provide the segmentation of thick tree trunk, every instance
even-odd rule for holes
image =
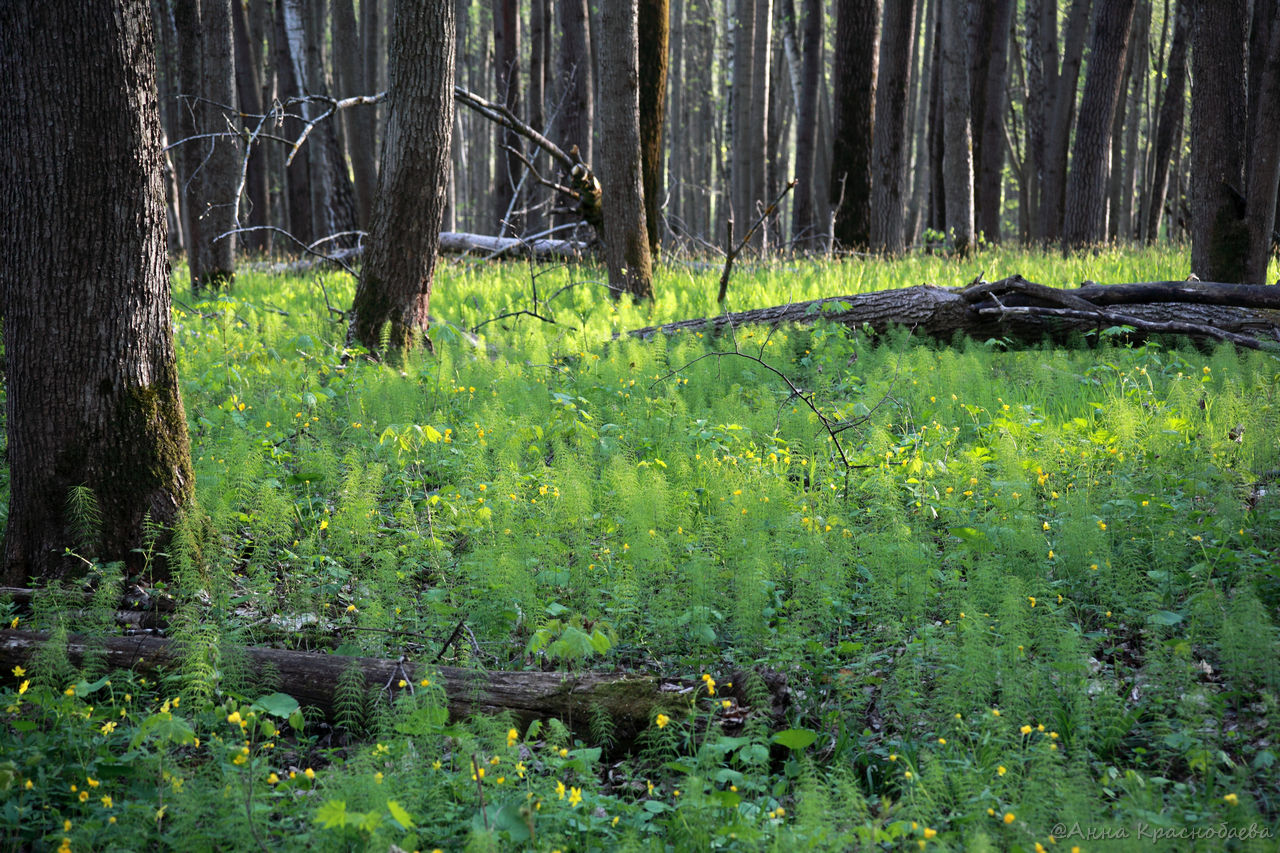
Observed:
[[[651,256],[657,258],[663,230],[661,212],[664,189],[663,173],[664,161],[663,130],[666,104],[669,43],[669,0],[638,0],[639,59],[639,100],[640,136],[646,225]]]
[[[943,114],[943,132],[944,138],[943,167],[946,202],[946,228],[957,255],[964,258],[972,251],[974,242],[974,204],[972,134],[970,124],[968,61],[965,50],[967,27],[965,15],[966,0],[942,0],[941,19]]]
[[[1266,284],[1269,261],[1273,255],[1277,192],[1280,188],[1280,17],[1271,22],[1269,43],[1265,53],[1251,54],[1250,67],[1261,66],[1263,70],[1259,72],[1255,105],[1257,113],[1250,149],[1246,207],[1246,219],[1249,229],[1249,248],[1244,280],[1248,283]]]
[[[1046,61],[1044,41],[1041,36],[1042,5],[1054,5],[1053,0],[1026,0],[1024,19],[1026,64],[1026,94],[1024,114],[1026,126],[1027,166],[1024,176],[1024,191],[1026,195],[1023,203],[1028,212],[1030,241],[1034,244],[1044,240],[1044,231],[1040,200],[1044,188],[1045,160],[1046,107],[1049,89],[1046,79]]]
[[[653,716],[662,711],[673,715],[688,708],[689,697],[702,682],[683,682],[654,676],[596,672],[484,671],[417,662],[343,656],[315,652],[256,647],[243,649],[250,666],[257,670],[269,669],[280,674],[280,691],[334,720],[337,684],[349,668],[358,666],[369,686],[406,684],[416,687],[421,679],[440,680],[452,717],[508,712],[523,724],[542,718],[557,718],[572,727],[586,729],[594,715],[603,710],[618,728],[616,734],[627,740],[652,725]],[[90,640],[76,636],[67,642],[67,656],[73,665],[81,665],[90,656],[110,670],[127,669],[153,678],[180,664],[182,650],[171,640],[146,635]],[[17,666],[30,666],[33,654],[49,639],[48,635],[24,631],[0,630],[0,664],[6,672]]]
[[[1095,26],[1090,61],[1080,108],[1069,177],[1063,227],[1063,248],[1068,251],[1102,243],[1106,240],[1107,185],[1110,164],[1113,123],[1124,76],[1125,61],[1136,0],[1107,0],[1100,5]]]
[[[1121,102],[1123,107],[1117,109],[1117,120],[1113,130],[1113,165],[1109,238],[1123,243],[1137,239],[1138,188],[1137,176],[1145,161],[1139,145],[1139,131],[1142,125],[1144,96],[1148,90],[1150,71],[1148,57],[1152,12],[1151,0],[1142,0],[1135,11],[1133,44],[1127,55],[1127,97]],[[1123,167],[1119,156],[1122,151]]]
[[[376,105],[364,105],[345,110],[341,113],[347,152],[354,178],[353,185],[356,208],[356,226],[361,229],[368,229],[377,182],[377,152],[375,136]],[[362,48],[352,0],[333,0],[333,52],[335,76],[335,96],[339,98],[374,94],[378,91],[366,82]]]
[[[230,288],[234,281],[236,237],[231,232],[237,227],[236,216],[241,154],[236,142],[228,137],[217,137],[209,140],[208,152],[201,169],[204,199],[207,206],[202,215],[201,239],[197,245],[201,277],[193,282],[193,290]],[[196,114],[203,116],[203,133],[224,133],[237,124],[238,113],[234,80],[234,57],[230,0],[201,0],[202,101]]]
[[[1015,276],[993,283],[983,282],[958,289],[927,285],[842,296],[681,321],[631,331],[627,334],[644,340],[659,333],[704,332],[715,334],[749,325],[809,324],[819,320],[882,332],[899,325],[946,343],[958,333],[980,340],[996,337],[1038,346],[1047,338],[1059,341],[1117,326],[1134,327],[1129,339],[1137,341],[1154,334],[1186,335],[1196,341],[1228,341],[1250,348],[1280,349],[1280,289],[1268,286],[1233,285],[1204,282],[1160,282],[1107,285],[1092,284],[1072,290],[1049,288]]]
[[[1180,138],[1184,112],[1187,48],[1191,17],[1191,0],[1178,0],[1176,16],[1166,71],[1166,86],[1162,97],[1156,131],[1153,158],[1153,179],[1148,190],[1150,197],[1147,220],[1143,224],[1146,243],[1154,243],[1159,236],[1159,224],[1164,212],[1170,165],[1176,142]]]
[[[1074,124],[1077,88],[1085,41],[1089,29],[1091,0],[1073,0],[1067,23],[1067,28],[1061,67],[1053,77],[1054,86],[1046,140],[1044,192],[1041,197],[1043,221],[1046,241],[1054,242],[1061,236],[1071,131]],[[1056,3],[1045,0],[1045,15],[1056,18]]]
[[[1193,0],[1192,43],[1191,179],[1192,271],[1202,279],[1229,282],[1243,282],[1249,243],[1249,226],[1245,220],[1246,108],[1246,0]]]
[[[975,145],[975,204],[976,226],[988,242],[997,243],[1001,240],[1005,154],[1007,149],[1004,124],[1007,103],[1010,31],[1015,4],[1014,0],[992,0],[986,20],[985,35],[974,48],[990,59],[982,69],[985,75],[982,100],[973,105],[974,137],[981,142]]]
[[[145,0],[86,5],[75,1],[0,4],[0,32],[18,34],[0,53],[0,87],[16,96],[0,100],[0,151],[5,175],[3,203],[7,218],[0,247],[0,300],[3,308],[9,480],[9,506],[2,579],[20,585],[32,577],[61,578],[81,568],[80,561],[62,556],[69,547],[86,557],[140,567],[150,525],[173,525],[193,486],[186,422],[178,387],[171,327],[160,119],[156,102],[155,55],[150,8]],[[83,487],[92,496],[93,512],[70,510],[70,492]]]
[[[912,83],[912,70],[915,59],[914,45],[916,40],[916,0],[902,0],[885,6],[880,44],[879,71],[874,107],[875,115],[873,124],[870,243],[873,250],[898,255],[906,251],[905,232],[909,184],[907,180],[907,161],[911,146],[908,131],[909,93]]]
[[[797,187],[793,204],[792,240],[795,248],[803,253],[820,248],[819,236],[824,229],[817,216],[815,187],[814,183],[818,122],[818,105],[823,49],[823,4],[818,0],[805,0],[802,4],[804,15],[802,30],[803,37],[796,131],[796,172]],[[788,0],[791,10],[794,15],[794,0]]]
[[[636,0],[610,0],[601,10],[601,30],[603,42],[600,46],[601,104],[602,136],[600,174],[604,197],[603,240],[611,290],[616,294],[629,293],[638,298],[653,299],[652,268],[645,215],[642,175],[638,80],[638,9]]]
[[[880,38],[881,0],[838,0],[833,79],[834,95],[834,128],[830,195],[835,206],[834,242],[845,249],[864,249],[871,243],[872,157]]]
[[[455,36],[453,0],[396,0],[391,38],[388,123],[366,256],[353,303],[349,337],[373,352],[381,347],[383,329],[389,326],[388,347],[393,356],[419,344],[431,345],[426,337],[429,306],[448,176],[454,105],[453,93]]]

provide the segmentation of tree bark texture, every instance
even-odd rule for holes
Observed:
[[[376,105],[362,105],[341,112],[348,159],[351,167],[356,208],[356,226],[362,230],[369,227],[375,193],[377,188]],[[366,82],[362,48],[352,0],[333,0],[333,52],[335,76],[335,97],[340,98],[374,94],[378,91]]]
[[[1106,242],[1107,184],[1110,169],[1113,124],[1124,77],[1125,61],[1136,0],[1103,0],[1098,9],[1085,87],[1080,106],[1069,176],[1063,227],[1063,250],[1074,250]]]
[[[309,166],[312,149],[311,145],[304,145],[295,154],[285,173],[285,211],[288,217],[282,217],[283,227],[301,242],[309,244],[318,237],[312,226],[312,217]],[[304,83],[298,76],[291,49],[285,14],[285,1],[275,3],[273,48],[279,101],[284,102],[290,98],[302,96]],[[299,108],[286,111],[280,127],[281,135],[290,139],[297,139],[304,127]]]
[[[1051,0],[1026,0],[1024,19],[1026,65],[1026,95],[1024,112],[1026,129],[1027,163],[1023,189],[1025,196],[1023,202],[1029,212],[1029,238],[1032,243],[1038,243],[1045,239],[1040,201],[1044,187],[1045,169],[1045,139],[1047,119],[1046,110],[1049,92],[1046,76],[1045,44],[1041,36],[1042,12],[1043,5],[1055,5]]]
[[[193,487],[186,421],[178,389],[170,315],[162,152],[151,13],[146,0],[91,4],[64,0],[42,3],[6,3],[0,6],[0,33],[17,34],[0,53],[0,83],[11,96],[0,101],[0,150],[6,177],[1,202],[11,218],[0,239],[0,295],[3,299],[9,475],[9,518],[4,540],[3,580],[20,585],[31,577],[64,578],[79,566],[62,554],[69,547],[88,557],[140,567],[146,525],[172,525]],[[69,492],[87,486],[97,506],[97,522],[68,513]]]
[[[1255,106],[1257,115],[1250,115],[1253,131],[1249,154],[1249,177],[1247,183],[1246,215],[1249,231],[1249,248],[1244,279],[1245,283],[1266,284],[1269,261],[1273,255],[1277,194],[1280,189],[1280,6],[1271,13],[1276,16],[1269,27],[1269,41],[1264,52],[1251,53],[1249,69],[1259,68]]]
[[[944,146],[942,168],[945,187],[946,228],[957,255],[964,258],[972,251],[974,240],[974,207],[972,134],[970,120],[967,44],[966,0],[941,0],[941,32]]]
[[[905,219],[908,201],[907,160],[910,149],[908,131],[909,93],[912,83],[912,70],[915,59],[914,46],[916,39],[916,0],[903,0],[885,5],[880,45],[879,70],[874,107],[872,162],[870,244],[873,249],[895,256],[906,251]]]
[[[663,130],[666,104],[670,24],[669,0],[638,0],[639,65],[639,104],[640,134],[646,225],[651,256],[657,258],[663,231],[661,213],[664,190],[663,172],[664,164]]]
[[[817,215],[815,185],[818,126],[818,111],[823,53],[824,12],[822,0],[802,0],[803,13],[800,79],[796,129],[796,173],[797,187],[794,198],[792,231],[794,247],[801,251],[811,251],[820,247],[820,237],[824,228]],[[794,12],[794,1],[790,5]]]
[[[540,133],[548,133],[546,114],[546,97],[548,77],[547,66],[550,59],[551,9],[550,0],[531,0],[530,4],[528,112],[528,123]],[[547,222],[545,206],[546,194],[542,187],[535,183],[526,187],[527,206],[528,212],[525,225],[529,233],[538,233],[545,229]],[[537,151],[531,160],[537,161]]]
[[[1007,105],[1010,30],[1015,4],[1014,0],[992,0],[984,4],[986,11],[978,41],[974,46],[975,53],[988,57],[988,61],[978,66],[983,75],[982,96],[973,103],[975,186],[975,205],[976,227],[990,243],[1000,242],[1001,236],[1005,153],[1007,149],[1004,124]]]
[[[1053,77],[1054,83],[1048,130],[1045,139],[1045,182],[1041,202],[1045,239],[1052,242],[1058,240],[1061,234],[1064,209],[1069,147],[1076,106],[1076,93],[1086,37],[1088,33],[1092,0],[1074,0],[1069,13],[1061,67]],[[1056,19],[1056,3],[1045,0],[1044,4],[1046,16]]]
[[[237,198],[241,160],[240,148],[232,138],[223,136],[204,140],[207,152],[200,170],[205,208],[202,212],[201,238],[197,245],[201,277],[193,281],[193,290],[230,288],[234,280],[236,238],[232,231],[236,228]],[[225,133],[239,125],[234,73],[234,59],[230,0],[201,0],[201,94],[203,99],[197,109],[203,133]]]
[[[773,69],[772,46],[773,0],[754,0],[754,17],[750,91],[746,141],[749,164],[748,214],[745,223],[754,222],[771,197],[768,179],[770,165],[777,162],[769,156],[770,147],[775,141],[775,135],[769,132],[774,118],[770,110],[773,91],[771,73]],[[764,250],[768,243],[768,227],[761,227],[756,232],[752,242],[757,249]]]
[[[182,209],[184,244],[192,289],[198,288],[201,277],[200,263],[202,254],[198,247],[201,243],[202,216],[205,208],[201,170],[203,161],[208,152],[208,143],[194,138],[201,129],[198,118],[202,113],[198,101],[202,91],[201,34],[200,0],[168,0],[176,48],[178,77],[177,130],[179,146],[174,153]]]
[[[1192,42],[1191,179],[1192,271],[1203,280],[1243,282],[1249,243],[1249,228],[1245,220],[1244,184],[1246,156],[1246,0],[1193,0]]]
[[[834,106],[834,124],[830,195],[835,209],[834,242],[845,249],[863,249],[871,243],[872,153],[880,36],[881,0],[837,0],[837,22],[833,70]]]
[[[558,58],[559,80],[561,105],[555,138],[567,152],[576,146],[583,162],[594,163],[593,129],[595,110],[592,54],[587,0],[557,0],[558,23],[561,33]]]
[[[446,192],[454,108],[455,21],[453,0],[395,0],[389,66],[388,119],[368,247],[353,304],[349,337],[373,352],[380,348],[384,328],[388,328],[388,349],[393,355],[420,344],[431,345],[426,337],[429,304]]]
[[[755,22],[754,0],[731,0],[733,12],[729,33],[731,44],[731,60],[727,146],[730,159],[729,221],[741,232],[748,228],[754,219],[751,214],[753,208],[751,194],[753,165],[749,140],[750,132],[752,72]]]
[[[516,114],[520,114],[520,21],[518,0],[493,0],[494,72],[495,99]],[[522,228],[522,218],[515,215],[516,189],[523,167],[518,156],[512,151],[521,149],[519,138],[512,132],[505,129],[495,134],[495,157],[498,164],[493,197],[493,216],[501,235],[509,229],[518,234]]]
[[[601,43],[599,53],[601,82],[601,123],[600,176],[603,189],[603,237],[610,289],[616,294],[629,293],[638,298],[652,298],[652,268],[643,196],[638,84],[638,9],[636,0],[606,0],[601,11]]]
[[[252,47],[248,11],[244,3],[232,0],[236,94],[242,115],[254,116],[263,115],[263,82],[258,50]],[[241,203],[240,224],[251,226],[271,226],[268,163],[267,153],[262,145],[255,145],[249,150],[245,176],[245,197]],[[242,236],[238,242],[257,254],[264,254],[270,246],[269,231],[255,231]],[[252,133],[257,125],[257,118],[242,118],[240,125],[242,132]]]
[[[1176,144],[1181,135],[1184,109],[1187,61],[1187,49],[1191,17],[1191,0],[1178,0],[1176,16],[1166,69],[1166,85],[1162,97],[1155,135],[1153,158],[1153,179],[1147,190],[1150,194],[1147,221],[1143,223],[1146,243],[1154,243],[1159,236],[1159,224],[1164,212],[1170,166]]]
[[[1132,326],[1128,339],[1137,341],[1155,334],[1185,335],[1197,341],[1228,341],[1250,348],[1280,349],[1280,290],[1274,287],[1178,281],[1106,285],[1090,284],[1070,291],[1035,284],[1015,275],[997,282],[982,282],[958,289],[928,285],[840,296],[676,322],[629,331],[630,336],[646,339],[659,333],[700,332],[715,334],[749,325],[807,324],[822,320],[881,333],[899,325],[947,344],[958,334],[981,340],[995,337],[1035,346],[1049,339],[1060,342],[1115,326]]]

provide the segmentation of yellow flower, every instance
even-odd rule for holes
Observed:
[[[908,770],[904,772],[904,778],[910,781],[913,777],[912,771]]]
[[[327,519],[322,519],[318,529],[323,530],[328,529],[329,523]]]
[[[945,738],[938,738],[938,744],[941,745],[946,745],[947,742]]]
[[[515,745],[519,738],[519,733],[517,729],[511,727],[507,734],[507,746],[510,747]]]
[[[96,788],[100,785],[100,781],[94,779],[90,777],[87,777],[87,781],[88,785],[92,788]]]
[[[113,807],[113,802],[112,797],[108,795],[104,795],[101,799],[101,802],[104,807],[109,809]]]
[[[89,799],[89,792],[86,790],[82,790],[78,796],[79,802],[84,803]]]
[[[424,678],[419,681],[419,686],[424,687],[430,686],[431,683],[429,679]]]
[[[1006,812],[1003,817],[1003,822],[1007,824],[1011,824],[1016,820],[1016,816],[1011,812]]]
[[[660,713],[655,717],[655,722],[658,728],[664,728],[669,723],[670,719],[666,714]]]
[[[730,708],[732,704],[732,700],[722,700],[721,704],[722,708],[726,709],[726,710]]]
[[[10,627],[11,629],[15,629],[19,626],[20,617],[16,616],[11,620]]]
[[[993,708],[992,711],[993,716],[997,717],[1001,716],[1001,713],[998,708]]]
[[[309,780],[314,780],[315,776],[315,771],[309,767],[304,770],[305,777]]]
[[[1229,793],[1223,796],[1224,802],[1233,807],[1238,805],[1239,801],[1238,795],[1235,793]]]
[[[929,839],[936,837],[937,831],[931,828],[926,827],[923,832],[924,838]]]
[[[380,771],[376,773],[374,777],[377,784],[381,784],[383,782],[384,774]]]
[[[345,613],[351,613],[356,612],[356,608],[354,604],[349,604],[346,609]]]
[[[1023,725],[1020,729],[1020,733],[1023,735],[1029,735],[1033,729],[1030,725]]]
[[[558,755],[562,758],[567,758],[569,752],[567,748],[563,747],[558,750]]]
[[[565,785],[562,780],[558,780],[555,787],[555,790],[559,799],[564,799],[566,791]]]
[[[23,667],[19,665],[15,665],[12,670],[13,675],[18,678],[20,678],[24,675],[26,671]]]
[[[716,681],[708,674],[703,674],[701,678],[708,690],[708,695],[713,696],[715,695]]]
[[[1036,607],[1036,598],[1033,596],[1029,596],[1028,599],[1032,608]]]
[[[1002,776],[1007,773],[1007,769],[1004,765],[997,766],[997,772],[998,776]]]
[[[582,801],[581,789],[577,787],[570,787],[569,803],[571,807],[575,807]]]
[[[268,775],[267,780],[268,784],[274,785],[279,783],[280,780],[278,775],[274,772],[272,772]]]
[[[406,679],[400,679],[398,682],[398,687],[402,689],[406,688],[408,685]]]
[[[242,725],[243,721],[238,711],[230,713],[227,718],[227,722],[233,724]]]
[[[70,697],[75,695],[75,686],[70,686],[64,690],[64,695]]]
[[[23,681],[20,685],[18,691],[20,695],[25,693],[28,691],[30,683],[30,679]]]

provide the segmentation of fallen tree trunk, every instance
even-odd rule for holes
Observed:
[[[649,676],[596,672],[481,671],[402,660],[397,661],[255,647],[243,650],[255,671],[271,668],[280,675],[280,690],[303,704],[316,707],[333,720],[336,687],[343,672],[353,666],[361,668],[367,685],[382,689],[387,697],[415,688],[423,677],[442,681],[451,715],[458,717],[479,713],[509,712],[524,723],[536,718],[558,718],[570,726],[586,728],[592,714],[602,710],[613,720],[619,740],[628,740],[651,723],[657,712],[682,713],[702,683]],[[176,666],[182,651],[172,640],[149,636],[89,638],[76,636],[69,641],[66,654],[73,664],[80,665],[90,653],[110,670],[130,670],[151,675]],[[35,651],[50,638],[47,634],[16,630],[0,630],[0,668],[7,673],[15,666],[28,666]]]
[[[771,325],[812,322],[819,318],[882,332],[896,325],[948,342],[958,333],[979,339],[1005,338],[1032,343],[1115,327],[1131,327],[1134,340],[1157,334],[1184,335],[1199,342],[1228,341],[1246,348],[1280,349],[1280,287],[1257,285],[1232,285],[1201,282],[1160,282],[1108,285],[1089,284],[1075,289],[1057,289],[1029,282],[1018,275],[995,282],[978,282],[959,289],[927,285],[822,299],[682,321],[630,331],[631,336],[643,338],[686,331],[718,332],[746,325]]]
[[[439,252],[446,254],[484,254],[488,259],[512,255],[531,255],[537,258],[552,258],[579,260],[589,251],[589,244],[580,241],[540,238],[526,240],[510,237],[502,237],[464,232],[441,232]],[[325,264],[345,262],[358,257],[363,251],[363,246],[357,246],[318,257],[308,257],[299,260],[266,265],[265,270],[274,274],[303,272]]]

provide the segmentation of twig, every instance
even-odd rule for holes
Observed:
[[[796,187],[797,181],[793,178],[774,200],[766,207],[736,246],[732,244],[733,234],[732,219],[729,220],[728,242],[729,246],[726,256],[725,265],[720,279],[717,302],[722,304],[726,298],[728,284],[733,264],[739,254],[762,224],[776,211],[777,207],[788,193]]]
[[[490,830],[483,790],[481,771],[478,763],[475,754],[471,754],[471,761],[473,768],[473,777],[476,782],[479,800],[480,808],[485,829]]]

